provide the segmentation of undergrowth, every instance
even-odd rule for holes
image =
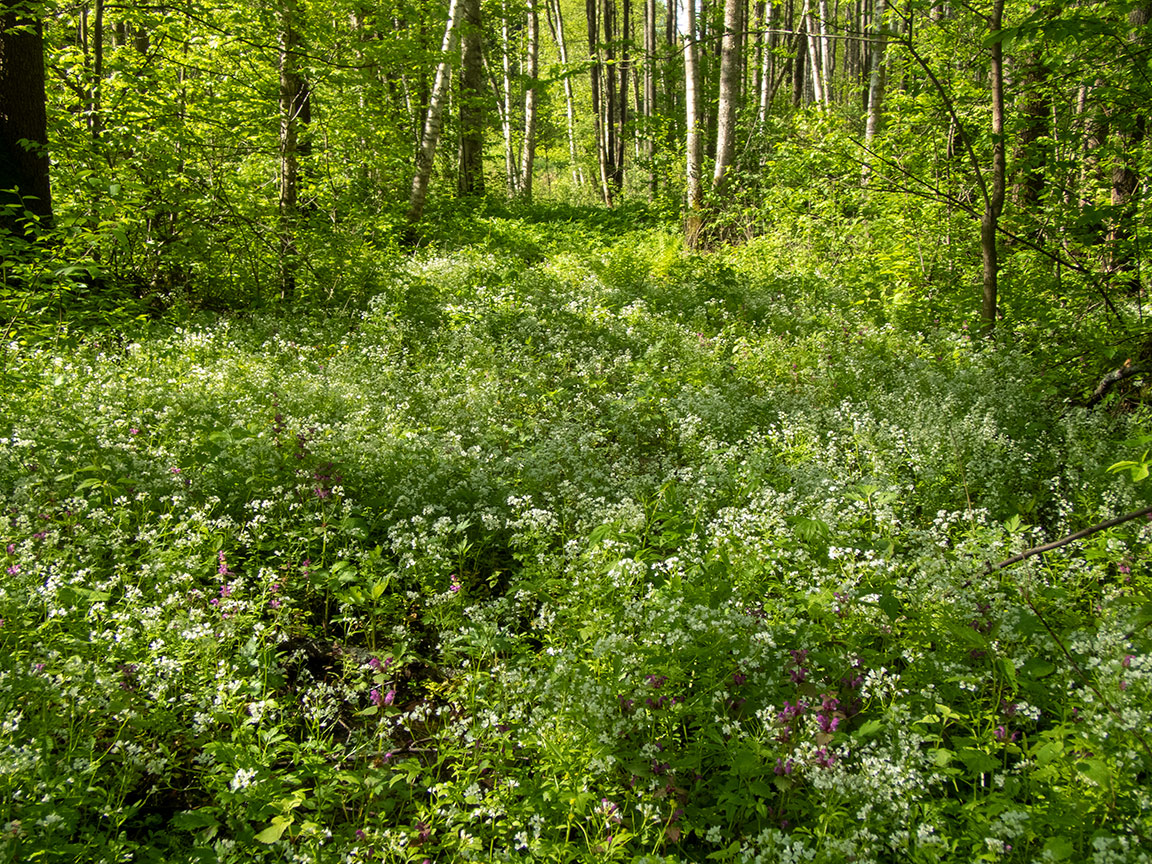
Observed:
[[[574,242],[519,231],[503,214],[490,223],[508,249],[474,245],[390,260],[373,295],[308,314],[196,315],[135,333],[9,347],[0,454],[5,579],[0,595],[0,861],[82,861],[1148,861],[1151,582],[1148,520],[1129,523],[994,573],[987,564],[1147,503],[1143,488],[1107,467],[1139,456],[1146,415],[1077,408],[1032,337],[981,344],[954,313],[903,315],[900,298],[861,290],[847,264],[828,273],[793,266],[766,240],[726,254],[684,255],[677,236],[659,230]]]

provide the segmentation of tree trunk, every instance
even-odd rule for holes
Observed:
[[[296,236],[299,198],[298,125],[305,101],[305,90],[298,68],[299,40],[299,9],[296,0],[282,0],[280,10],[279,56],[279,110],[280,118],[279,141],[279,198],[278,202],[279,236],[279,287],[281,299],[288,299],[295,294],[297,261]]]
[[[52,218],[52,204],[50,191],[42,25],[40,19],[8,6],[0,14],[0,209],[0,220],[0,226],[21,233],[25,224],[23,215],[25,210],[46,223]],[[29,146],[18,143],[23,140],[33,143]],[[16,189],[15,195],[4,190]]]
[[[425,121],[420,147],[416,157],[416,170],[411,189],[407,219],[410,224],[417,223],[422,218],[435,155],[440,136],[443,111],[448,89],[447,85],[450,76],[451,60],[456,34],[457,0],[450,0],[439,63]]]
[[[720,82],[717,123],[717,134],[716,157],[712,185],[714,193],[723,192],[725,177],[732,164],[735,151],[736,120],[739,97],[739,40],[738,35],[741,25],[741,5],[744,0],[725,0],[724,15],[724,31],[721,53]]]
[[[1017,164],[1014,192],[1015,203],[1018,210],[1029,212],[1039,203],[1044,184],[1044,169],[1048,159],[1048,146],[1045,142],[1050,126],[1052,105],[1047,93],[1050,70],[1046,67],[1040,50],[1033,49],[1024,62],[1025,72],[1022,85],[1024,96],[1023,114],[1024,124],[1020,131],[1016,144],[1014,160]],[[1034,5],[1032,11],[1038,11]]]
[[[1135,215],[1135,195],[1139,182],[1138,166],[1139,155],[1146,133],[1146,111],[1143,105],[1132,104],[1123,114],[1117,112],[1112,121],[1113,133],[1117,143],[1118,157],[1111,171],[1111,201],[1113,213],[1108,233],[1107,252],[1107,270],[1111,275],[1126,273],[1127,289],[1134,292],[1139,290],[1139,277],[1130,243]],[[1152,3],[1146,2],[1130,11],[1129,16],[1131,50],[1127,53],[1134,59],[1131,68],[1134,82],[1147,77],[1147,26],[1152,17]]]
[[[834,59],[832,41],[829,37],[828,4],[827,0],[819,0],[818,7],[820,20],[819,25],[821,56],[821,90],[825,104],[828,105],[834,101],[833,85],[834,65]]]
[[[518,178],[512,135],[512,123],[513,111],[511,77],[511,50],[507,0],[502,0],[502,23],[501,27],[502,43],[502,99],[503,103],[502,120],[502,128],[504,143],[506,185],[509,195],[517,194]]]
[[[538,0],[527,0],[528,25],[527,86],[525,93],[524,124],[520,169],[519,193],[526,200],[531,200],[536,138],[536,105],[539,49],[539,21],[537,5]]]
[[[1003,52],[1001,39],[995,38],[990,47],[991,63],[992,131],[993,135],[992,182],[981,221],[981,239],[983,270],[982,321],[984,334],[990,336],[994,331],[998,309],[998,274],[997,237],[998,223],[1004,205],[1006,164],[1004,130]],[[1004,0],[994,0],[989,34],[998,38],[1002,27]]]
[[[560,0],[546,0],[547,20],[558,49],[563,73],[569,152],[573,182],[575,186],[582,187],[585,181],[578,154],[575,125],[575,102],[572,82],[569,72],[565,33]]]
[[[794,44],[792,67],[792,106],[797,109],[803,104],[805,85],[805,57],[807,56],[808,44],[805,16],[800,16],[797,23]]]
[[[603,201],[609,206],[612,202],[608,165],[608,150],[605,139],[604,117],[602,111],[601,76],[601,60],[599,38],[598,0],[586,0],[586,10],[588,39],[590,56],[589,72],[595,142],[600,180],[600,188]]]
[[[462,197],[483,196],[484,190],[483,155],[484,131],[484,105],[487,95],[484,85],[483,60],[481,44],[482,37],[481,0],[461,0],[462,44],[460,95],[460,115],[459,190]]]
[[[644,13],[644,81],[643,114],[645,121],[645,155],[649,169],[649,197],[655,199],[658,181],[655,163],[656,144],[652,121],[656,114],[656,82],[655,73],[656,51],[656,0],[645,0]]]
[[[884,19],[886,11],[886,0],[875,0],[871,30],[872,36],[870,64],[871,68],[868,91],[867,118],[865,137],[865,149],[862,170],[862,184],[867,185],[872,174],[871,159],[871,151],[881,125],[886,75],[885,60],[886,46],[886,36],[884,30]]]
[[[687,24],[686,42],[684,51],[686,123],[687,128],[686,143],[686,198],[687,208],[685,228],[686,245],[691,249],[697,249],[703,221],[702,207],[703,203],[703,192],[701,172],[702,146],[698,105],[699,95],[699,78],[697,56],[695,9],[695,0],[685,0]]]
[[[773,37],[770,32],[774,23],[774,5],[773,0],[766,0],[763,9],[762,25],[764,30],[761,40],[761,49],[759,83],[757,89],[758,106],[757,111],[757,124],[762,125],[767,119],[770,107],[773,73]]]

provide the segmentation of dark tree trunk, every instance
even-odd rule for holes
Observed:
[[[0,16],[0,209],[0,227],[20,230],[25,222],[23,215],[26,210],[43,221],[51,221],[52,205],[50,192],[42,28],[41,20],[8,8]],[[22,139],[33,143],[31,147],[18,144]]]
[[[487,97],[484,80],[481,43],[482,35],[481,5],[479,0],[461,0],[462,48],[460,94],[460,120],[459,191],[463,197],[482,196],[484,192],[483,155],[484,127],[484,101]]]

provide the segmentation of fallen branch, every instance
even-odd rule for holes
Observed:
[[[1152,364],[1146,362],[1134,363],[1128,358],[1121,367],[1110,372],[1103,377],[1086,403],[1086,407],[1091,408],[1098,404],[1115,384],[1129,377],[1152,371]]]
[[[1051,551],[1103,530],[1152,513],[1152,505],[1139,510],[1106,521],[1074,533],[1053,542],[1037,547],[1031,548],[998,563],[988,565],[985,572],[990,573],[1017,563],[1029,557]]]

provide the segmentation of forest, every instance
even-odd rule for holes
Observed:
[[[1144,309],[1152,96],[1152,3],[1147,0],[385,0],[195,0],[182,4],[0,0],[0,858],[0,862],[635,862],[1152,864],[1152,332]]]

